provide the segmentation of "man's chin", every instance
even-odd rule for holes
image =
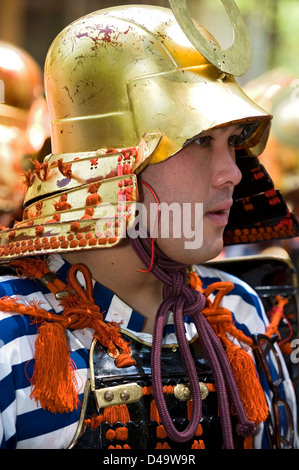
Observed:
[[[199,250],[186,249],[182,250],[178,250],[175,252],[169,253],[165,253],[170,258],[174,261],[182,264],[189,265],[197,265],[202,264],[215,258],[220,254],[223,248],[223,243],[219,243],[218,247],[213,246],[213,247],[203,247]]]
[[[194,252],[192,256],[193,256],[193,260],[192,264],[202,264],[209,261],[214,259],[222,252],[223,248],[223,241],[222,239],[218,241],[216,241],[212,244],[210,241],[208,244],[203,243],[202,249],[198,252]]]

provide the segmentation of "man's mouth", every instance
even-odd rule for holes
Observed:
[[[220,204],[218,204],[218,206],[207,211],[205,215],[210,221],[219,226],[223,226],[223,227],[227,225],[229,216],[230,209],[232,205],[232,201],[227,201]]]

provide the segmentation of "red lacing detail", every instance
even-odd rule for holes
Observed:
[[[201,439],[195,439],[192,444],[191,449],[205,449],[205,445],[203,440]],[[187,404],[187,408],[188,418],[190,421],[192,409],[192,401],[188,401]],[[195,437],[201,437],[203,433],[202,425],[200,424],[199,424],[195,434]]]
[[[264,192],[265,195],[268,199],[270,205],[275,205],[281,203],[281,202],[277,194],[277,191],[274,189],[269,190]]]
[[[103,413],[84,420],[84,427],[90,426],[93,429],[97,429],[101,424],[106,423],[110,424],[112,426],[116,423],[120,423],[123,425],[118,427],[114,430],[110,428],[106,433],[105,438],[108,440],[114,441],[113,444],[109,445],[108,449],[129,449],[130,447],[126,444],[121,445],[115,441],[124,441],[128,440],[128,430],[126,425],[130,420],[130,414],[127,405],[116,405],[102,409]],[[152,399],[150,406],[150,420],[157,422],[156,434],[157,440],[155,449],[169,449],[171,448],[167,440],[167,434],[164,427],[161,423],[161,419],[154,399]],[[195,439],[191,445],[191,449],[203,449],[206,448],[202,439]],[[152,386],[146,386],[141,388],[144,396],[153,395],[153,390]],[[163,387],[163,393],[168,394],[173,394],[175,386],[168,385]],[[190,400],[186,402],[188,419],[190,419],[192,408],[192,401]],[[194,437],[201,437],[204,432],[200,423]],[[215,385],[210,383],[206,384],[210,392],[216,392]]]
[[[127,407],[124,403],[123,405],[117,405],[103,409],[103,414],[95,416],[90,419],[84,420],[84,426],[91,426],[92,429],[96,429],[98,427],[104,422],[108,422],[111,426],[115,423],[121,423],[122,425],[113,430],[114,429],[108,429],[105,436],[108,441],[115,441],[108,446],[108,449],[130,449],[131,447],[126,443],[121,444],[114,442],[117,441],[124,441],[128,440],[128,430],[125,425],[130,421],[130,417],[129,412]]]
[[[61,174],[66,177],[70,179],[73,177],[72,168],[72,163],[70,162],[68,163],[63,161],[62,157],[61,159],[58,159],[57,162],[58,168]]]
[[[47,162],[41,163],[37,160],[36,159],[34,160],[30,159],[31,163],[32,162],[35,167],[35,168],[33,171],[41,181],[46,181],[49,175],[49,166]],[[28,185],[30,182],[30,175],[27,179]]]
[[[68,195],[66,194],[62,194],[60,197],[59,201],[54,201],[53,204],[56,211],[63,211],[68,210],[72,207],[70,203],[67,202],[67,199]]]
[[[250,202],[250,197],[245,197],[247,198],[244,198],[242,202],[243,204],[244,210],[246,211],[250,211],[254,209],[254,207],[251,201]]]

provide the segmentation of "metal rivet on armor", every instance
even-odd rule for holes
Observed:
[[[143,391],[141,386],[136,383],[129,383],[121,385],[100,389],[95,389],[94,391],[97,404],[98,408],[104,408],[113,405],[119,405],[125,402],[128,403],[138,402],[143,395]]]
[[[191,398],[191,393],[189,388],[188,385],[182,384],[178,384],[174,389],[174,396],[180,401],[186,401]]]
[[[51,272],[47,272],[40,278],[40,282],[45,286],[46,286],[50,283],[55,281],[57,277],[55,273]]]
[[[65,290],[61,290],[63,291],[60,291],[56,293],[55,294],[55,298],[58,300],[60,300],[67,297],[69,294],[69,292]]]
[[[188,386],[187,386],[183,389],[183,393],[182,393],[184,397],[184,398],[189,399],[191,396],[191,392]]]
[[[122,401],[128,401],[130,397],[130,393],[126,390],[125,390],[120,393],[120,397]]]
[[[104,393],[104,397],[105,401],[109,402],[113,401],[114,397],[114,393],[112,391],[108,391]]]
[[[201,395],[202,400],[205,400],[209,393],[209,389],[207,385],[201,382],[199,383],[200,387]]]
[[[190,388],[188,384],[178,384],[174,389],[174,396],[180,401],[187,401],[192,398]],[[202,400],[206,399],[209,393],[209,390],[206,384],[199,382]]]

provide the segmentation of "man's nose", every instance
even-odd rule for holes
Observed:
[[[215,166],[214,181],[214,185],[219,187],[220,186],[230,185],[235,186],[240,183],[242,177],[242,173],[236,163],[235,153],[232,149],[228,147],[229,148],[223,148],[215,151],[215,160],[214,158]]]

